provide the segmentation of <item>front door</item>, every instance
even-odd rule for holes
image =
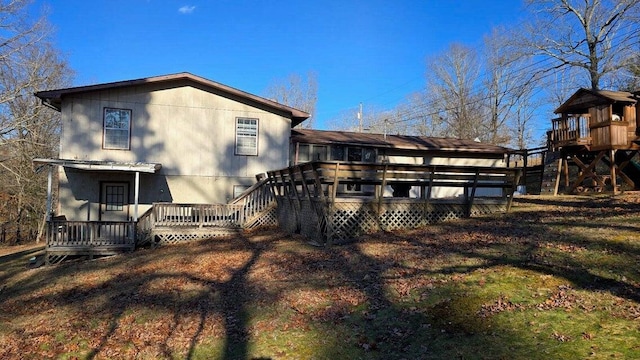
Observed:
[[[129,217],[129,184],[124,182],[105,182],[101,184],[100,217],[100,221],[128,221]]]

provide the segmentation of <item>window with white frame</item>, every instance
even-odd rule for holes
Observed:
[[[258,119],[248,118],[236,118],[236,144],[235,155],[258,155]]]
[[[108,149],[118,149],[129,150],[130,146],[130,135],[132,111],[128,109],[104,108],[103,137],[103,148]]]

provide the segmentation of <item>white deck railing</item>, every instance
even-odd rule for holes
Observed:
[[[129,247],[133,248],[135,245],[135,222],[103,221],[79,221],[53,220],[48,223],[47,240],[47,247],[97,247],[106,246]]]

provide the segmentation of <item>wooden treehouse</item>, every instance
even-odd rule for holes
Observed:
[[[621,189],[640,189],[640,162],[634,159],[640,149],[640,128],[637,120],[640,119],[640,109],[637,105],[640,93],[613,91],[580,89],[554,112],[560,116],[552,120],[552,130],[548,133],[549,153],[546,157],[545,173],[543,177],[542,193],[549,192],[557,193],[562,187],[566,193],[572,193],[590,191],[611,191],[615,193]],[[545,176],[547,179],[545,188]]]

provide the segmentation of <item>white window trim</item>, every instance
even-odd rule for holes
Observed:
[[[235,137],[235,155],[246,156],[258,156],[259,134],[259,119],[255,118],[237,117],[235,125],[236,132]],[[252,138],[254,142],[253,146],[247,146],[248,142],[250,145]],[[244,123],[244,122],[255,122],[255,125]]]
[[[127,109],[105,107],[103,111],[103,149],[126,150],[130,150],[131,138],[132,114],[132,109]],[[128,127],[126,128],[127,134],[127,139],[126,146],[115,146],[107,144],[107,135],[108,131],[123,131],[126,129],[120,128],[107,128],[107,113],[110,111],[115,111],[124,112],[128,113]]]

